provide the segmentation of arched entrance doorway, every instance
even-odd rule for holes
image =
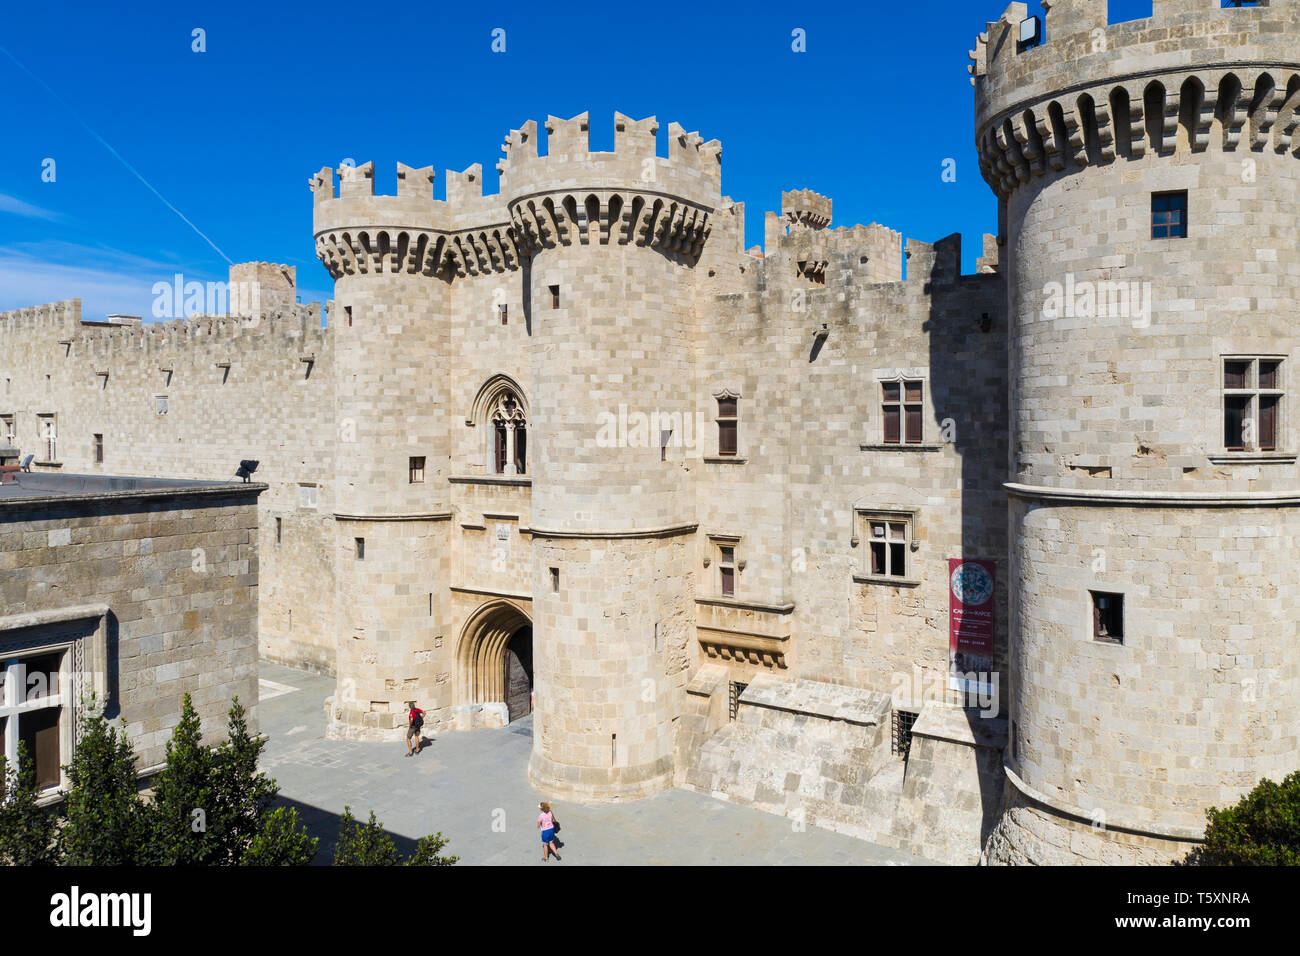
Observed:
[[[468,726],[500,726],[528,715],[531,711],[534,668],[531,621],[519,606],[509,601],[497,601],[480,607],[468,619],[462,632],[457,655],[457,709],[469,715]]]
[[[508,719],[512,722],[532,713],[533,668],[532,655],[532,626],[525,626],[516,631],[507,644],[504,657],[505,674],[504,679]]]

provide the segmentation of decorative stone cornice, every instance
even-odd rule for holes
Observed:
[[[691,259],[697,259],[712,228],[711,209],[677,197],[649,191],[633,192],[603,189],[585,193],[553,192],[538,193],[513,199],[508,206],[513,228],[522,249],[529,253],[563,246],[616,244],[647,246]]]
[[[701,648],[709,658],[749,663],[776,669],[787,669],[786,652],[791,635],[768,635],[751,632],[742,632],[697,624],[697,637]]]
[[[316,236],[316,253],[334,279],[346,275],[395,274],[434,276],[445,278],[498,274],[513,271],[521,265],[513,226],[502,223],[469,230],[450,231],[379,226],[360,229],[325,230]]]
[[[994,191],[1004,199],[1021,186],[1043,176],[1152,154],[1171,157],[1180,149],[1179,124],[1187,126],[1182,148],[1198,154],[1213,146],[1228,152],[1240,148],[1300,158],[1300,61],[1291,64],[1245,63],[1222,64],[1210,69],[1171,73],[1153,70],[1132,73],[1092,85],[1080,85],[1005,109],[977,130],[977,150],[982,174]]]
[[[1263,507],[1300,507],[1300,491],[1280,492],[1193,492],[1071,488],[1036,486],[1007,482],[1003,486],[1011,496],[1041,501],[1087,505],[1182,508]]]

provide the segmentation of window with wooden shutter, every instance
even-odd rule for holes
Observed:
[[[1271,452],[1279,450],[1283,401],[1282,360],[1277,358],[1234,358],[1223,360],[1222,393],[1224,449],[1228,451],[1250,451]]]
[[[498,474],[504,474],[506,470],[508,441],[506,425],[502,423],[497,423],[494,430],[495,436],[494,463],[494,471]]]
[[[520,475],[526,474],[527,450],[527,426],[521,421],[515,425],[515,459],[516,473]]]
[[[924,383],[920,380],[882,382],[882,400],[883,442],[887,444],[920,444],[923,440]]]
[[[736,456],[738,452],[738,421],[737,398],[718,398],[718,413],[717,420],[718,428],[719,456]]]
[[[895,444],[901,442],[901,386],[899,382],[887,382],[882,384],[882,403],[884,428],[883,439],[885,443]]]
[[[720,590],[723,596],[734,596],[735,588],[734,547],[720,546],[719,553]]]

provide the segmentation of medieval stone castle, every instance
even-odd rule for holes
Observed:
[[[784,194],[761,251],[743,249],[744,206],[721,194],[721,145],[670,124],[667,156],[656,155],[657,122],[616,115],[614,152],[589,152],[587,115],[547,121],[544,153],[533,122],[507,135],[497,195],[483,195],[481,166],[448,175],[445,200],[433,199],[433,169],[398,165],[396,196],[375,195],[372,164],[313,175],[315,248],[336,285],[327,308],[296,305],[294,270],[258,262],[230,272],[257,292],[257,312],[159,323],[82,320],[78,299],[0,315],[0,423],[44,470],[226,479],[241,459],[259,459],[259,652],[265,659],[337,674],[331,732],[381,740],[401,735],[404,701],[419,700],[436,732],[499,726],[533,712],[532,783],[554,799],[625,800],[682,785],[936,858],[960,862],[1168,862],[1196,845],[1208,806],[1232,803],[1263,776],[1281,778],[1300,762],[1300,414],[1292,419],[1289,378],[1300,359],[1300,0],[1221,10],[1218,0],[1155,0],[1153,18],[1108,26],[1106,0],[1050,0],[1043,43],[1020,42],[1026,7],[1012,2],[972,51],[978,157],[1000,211],[975,275],[961,275],[959,236],[921,244],[878,225],[831,229],[831,200],[807,190]],[[993,650],[958,658],[952,636],[959,566],[981,568]]]

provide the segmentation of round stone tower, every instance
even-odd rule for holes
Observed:
[[[663,634],[692,615],[693,500],[679,447],[695,433],[695,404],[689,383],[693,292],[691,277],[720,199],[720,148],[671,125],[668,158],[655,157],[655,119],[635,121],[616,114],[615,151],[590,153],[586,113],[569,120],[548,119],[548,155],[538,157],[535,123],[512,132],[506,143],[501,186],[521,254],[533,393],[532,464],[533,628],[537,713],[529,778],[547,795],[590,800],[637,797],[672,785],[674,716],[681,709],[665,673]]]
[[[446,584],[446,530],[450,519],[446,474],[449,459],[446,378],[437,370],[449,352],[449,276],[439,274],[445,251],[442,204],[432,200],[432,171],[398,165],[397,196],[374,196],[373,163],[339,168],[339,195],[335,197],[332,170],[325,168],[312,179],[316,252],[335,280],[335,301],[329,317],[335,348],[336,474],[317,492],[317,506],[334,514],[335,616],[338,685],[331,707],[330,733],[376,740],[397,735],[405,724],[405,701],[416,699],[425,707],[438,698],[433,650]]]
[[[1300,763],[1300,467],[1300,331],[1300,206],[1300,1],[1266,0],[1254,8],[1220,9],[1219,0],[1156,0],[1150,19],[1108,25],[1106,0],[1046,0],[1045,43],[1027,48],[1017,42],[1027,8],[1014,2],[977,42],[974,59],[977,141],[983,175],[998,195],[1010,321],[1010,699],[1011,741],[1006,754],[1007,810],[985,849],[990,862],[1163,862],[1183,856],[1203,833],[1206,807],[1232,804],[1263,777],[1279,779]]]

